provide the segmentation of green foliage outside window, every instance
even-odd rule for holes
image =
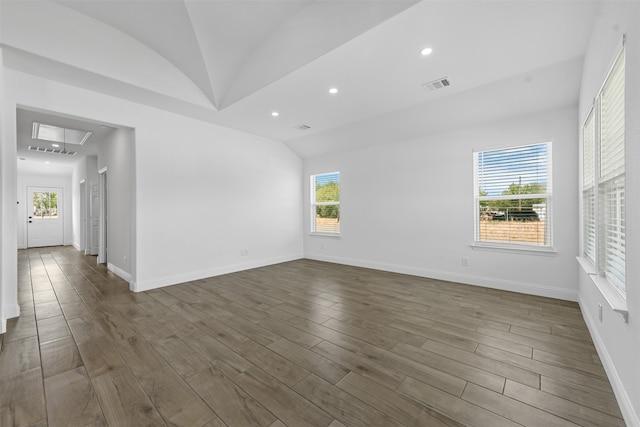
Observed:
[[[329,183],[322,184],[316,183],[316,202],[338,202],[340,199],[340,188],[338,183],[334,182],[327,182]],[[316,206],[316,215],[322,218],[339,218],[339,205],[326,205],[322,206]]]

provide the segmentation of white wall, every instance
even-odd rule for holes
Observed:
[[[619,402],[628,426],[640,426],[640,368],[638,356],[640,352],[640,175],[640,121],[636,118],[640,117],[640,4],[636,2],[601,2],[599,12],[585,60],[581,90],[579,113],[579,123],[584,121],[594,98],[597,94],[620,47],[623,32],[627,34],[626,53],[626,90],[625,94],[626,110],[626,263],[627,302],[629,313],[629,322],[625,323],[622,316],[612,311],[602,295],[586,272],[579,265],[579,300],[582,311]],[[604,308],[602,321],[598,320],[598,303]]]
[[[7,169],[8,189],[2,200],[16,200],[17,175],[9,173],[15,169],[15,107],[19,105],[135,128],[135,192],[136,196],[135,253],[131,255],[137,262],[134,290],[142,290],[302,257],[302,160],[281,143],[78,88],[5,69],[6,88],[3,100],[3,119],[14,137],[3,140],[2,173]],[[15,272],[16,242],[14,238],[3,255],[3,266],[7,259],[14,264],[13,273],[1,284],[15,294]],[[11,233],[8,223],[15,224],[16,212],[14,207],[3,221],[3,233]],[[248,249],[249,256],[241,256],[241,249]]]
[[[10,224],[5,224],[5,210],[13,206],[13,201],[5,197],[7,188],[9,187],[8,178],[10,171],[6,170],[4,166],[5,160],[9,154],[7,152],[9,148],[5,148],[10,137],[8,130],[4,123],[6,119],[5,108],[5,104],[0,98],[0,167],[0,210],[0,334],[6,333],[6,319],[12,317],[19,315],[19,308],[17,300],[17,266],[9,272],[7,266],[13,261],[6,254],[5,250],[12,250],[12,246],[10,242],[11,236],[6,234]],[[1,44],[0,46],[0,93],[5,93],[3,55]]]
[[[18,248],[23,249],[27,247],[27,221],[29,201],[27,194],[27,188],[32,186],[39,187],[57,187],[62,188],[63,196],[63,245],[71,245],[73,240],[72,217],[73,217],[72,202],[73,193],[71,183],[71,174],[63,175],[33,174],[35,173],[24,172],[18,168],[17,195],[17,219],[18,241]],[[43,170],[46,171],[46,165],[43,164]]]
[[[333,238],[305,234],[305,256],[316,259],[374,268],[571,300],[577,300],[577,279],[575,265],[578,237],[575,223],[578,215],[576,190],[577,186],[577,153],[576,108],[572,107],[461,130],[378,146],[333,156],[305,160],[305,183],[310,174],[337,171],[341,172],[341,238]],[[553,168],[553,226],[555,254],[551,256],[499,251],[473,250],[474,220],[472,151],[496,148],[552,140]],[[305,206],[305,229],[309,230],[309,202]],[[305,200],[309,200],[309,188],[305,184]],[[462,266],[462,257],[468,258],[468,267]]]
[[[135,168],[134,147],[135,139],[133,130],[116,128],[111,131],[104,139],[98,143],[98,170],[107,169],[107,216],[108,220],[107,229],[107,262],[108,268],[129,282],[133,273],[132,269],[134,244],[133,238],[135,215],[135,190],[134,176]]]
[[[6,319],[18,316],[20,312],[17,294],[17,227],[16,206],[17,196],[16,131],[15,127],[16,119],[16,113],[15,104],[6,101],[5,96],[11,85],[6,79],[6,72],[0,59],[0,91],[3,95],[0,99],[0,113],[2,117],[0,121],[0,221],[1,235],[0,252],[0,301],[3,305],[0,309],[0,332],[4,332],[6,328]],[[0,54],[2,54],[2,49],[0,44]]]
[[[80,182],[86,179],[87,157],[82,157],[74,166],[71,178],[71,195],[72,209],[71,213],[72,221],[72,245],[79,250],[85,250],[84,243],[81,238],[83,235],[82,227],[86,227],[82,217],[81,196],[81,187]]]
[[[85,156],[74,165],[72,176],[72,243],[75,248],[83,251],[87,250],[91,251],[91,248],[87,248],[87,234],[90,233],[90,211],[88,206],[91,186],[97,186],[98,179],[97,170],[97,156]],[[84,181],[85,201],[86,205],[83,211],[81,192],[81,182]]]

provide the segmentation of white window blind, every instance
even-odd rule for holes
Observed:
[[[600,124],[599,125],[599,169],[598,186],[599,196],[598,217],[601,254],[598,259],[598,269],[613,283],[621,290],[625,291],[625,54],[623,48],[616,60],[612,69],[604,84],[598,99]]]
[[[550,218],[551,180],[550,166],[551,162],[550,142],[474,153],[476,225],[475,241],[479,243],[488,243],[502,245],[522,245],[551,246]]]
[[[585,121],[583,128],[583,185],[582,189],[583,205],[583,250],[584,256],[594,262],[596,258],[596,238],[595,183],[595,116],[593,108]]]
[[[311,233],[340,235],[340,172],[311,175]]]
[[[604,277],[624,296],[626,289],[626,222],[625,143],[625,51],[624,46],[618,54],[610,71],[595,100],[594,107],[587,117],[583,129],[583,169],[582,192],[583,216],[583,254],[594,263],[599,275]]]

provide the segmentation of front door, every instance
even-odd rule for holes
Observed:
[[[63,245],[63,195],[62,188],[42,187],[27,187],[27,247],[35,247],[54,246]]]

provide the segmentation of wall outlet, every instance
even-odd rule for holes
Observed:
[[[598,306],[598,317],[600,322],[602,322],[603,318],[603,309],[602,304],[599,303]]]
[[[468,267],[468,261],[469,261],[467,257],[462,257],[461,262],[462,266],[467,267]]]

